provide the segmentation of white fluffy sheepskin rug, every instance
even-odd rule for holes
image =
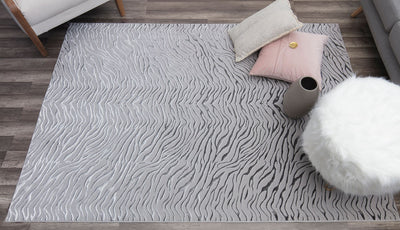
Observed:
[[[341,83],[325,95],[321,96],[313,110],[309,121],[303,134],[303,148],[313,165],[327,182],[346,193],[362,195],[393,193],[400,191],[400,87],[383,79],[370,77],[364,78],[357,78],[353,77]]]

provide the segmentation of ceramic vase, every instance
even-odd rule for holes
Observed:
[[[312,108],[316,102],[318,98],[319,94],[319,87],[317,81],[311,77],[307,76],[299,79],[292,83],[286,92],[284,96],[283,103],[283,111],[288,117],[296,119],[301,117],[307,114]]]

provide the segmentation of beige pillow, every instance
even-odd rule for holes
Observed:
[[[288,0],[277,0],[265,8],[257,12],[244,20],[239,24],[229,30],[229,34],[233,42],[236,55],[236,63],[242,60],[269,43],[299,28],[303,25],[292,12],[290,4]]]

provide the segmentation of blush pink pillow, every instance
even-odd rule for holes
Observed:
[[[250,72],[250,75],[263,76],[269,77],[290,82],[292,82],[304,76],[310,76],[317,80],[317,81],[321,89],[321,63],[324,44],[328,41],[328,36],[324,35],[314,34],[295,31],[263,47],[260,52],[257,60]],[[288,45],[292,42],[297,42],[297,48],[292,48]]]

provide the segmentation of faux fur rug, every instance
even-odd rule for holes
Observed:
[[[235,63],[233,49],[227,30],[234,25],[170,24],[72,24],[68,31],[45,98],[27,157],[7,217],[7,221],[195,221],[304,221],[399,220],[393,196],[349,196],[337,190],[326,191],[322,178],[314,169],[301,148],[299,139],[308,118],[289,120],[282,112],[282,98],[289,84],[282,81],[249,76],[249,71],[256,59],[254,55],[239,63]],[[307,24],[300,30],[328,35],[330,39],[325,48],[322,67],[323,94],[350,75],[351,67],[338,26],[333,24]]]

